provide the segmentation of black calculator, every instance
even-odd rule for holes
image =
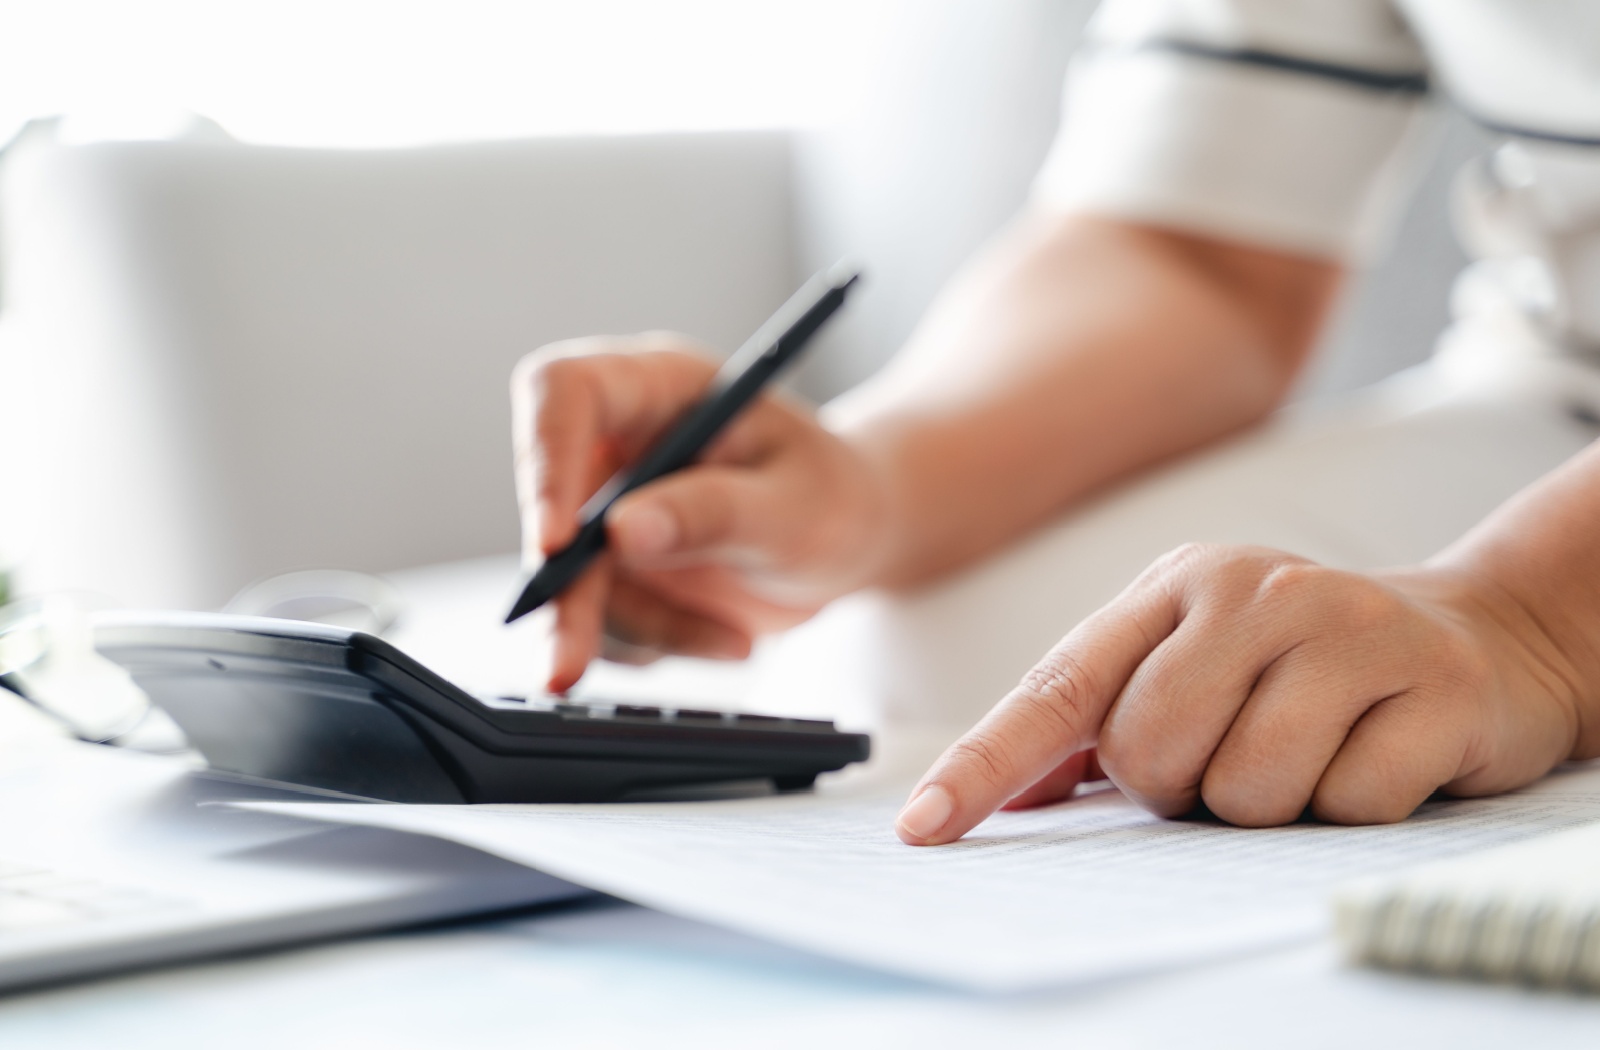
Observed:
[[[630,703],[572,702],[559,697],[475,698],[376,636],[315,623],[222,615],[152,613],[101,618],[95,626],[95,648],[128,671],[153,702],[172,718],[214,770],[378,800],[413,803],[577,802],[615,800],[695,785],[765,780],[781,791],[808,787],[818,774],[867,759],[871,743],[867,735],[839,731],[828,721]]]

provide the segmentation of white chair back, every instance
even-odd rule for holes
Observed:
[[[372,152],[297,150],[208,141],[29,146],[7,161],[4,186],[3,326],[12,517],[19,517],[25,586],[90,588],[134,605],[212,608],[261,575],[314,566],[377,571],[516,549],[517,533],[509,451],[508,371],[523,352],[554,339],[596,332],[675,328],[731,351],[795,286],[788,138],[776,132],[521,141]]]

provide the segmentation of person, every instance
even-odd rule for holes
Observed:
[[[1112,0],[1100,8],[1069,74],[1062,128],[1025,211],[944,290],[907,346],[879,375],[816,413],[778,394],[750,409],[696,466],[634,492],[609,518],[610,553],[556,603],[551,688],[567,689],[606,646],[733,659],[852,591],[917,588],[983,562],[1136,476],[1245,508],[1274,489],[1321,493],[1312,533],[1377,536],[1427,519],[1431,546],[1401,568],[1352,571],[1268,547],[1197,543],[1166,554],[1073,628],[918,783],[896,822],[901,839],[920,846],[954,841],[999,807],[1051,803],[1101,775],[1159,815],[1206,810],[1239,826],[1281,825],[1304,815],[1349,824],[1399,821],[1436,791],[1473,796],[1525,785],[1564,760],[1600,756],[1600,377],[1600,7],[1549,0]],[[1421,144],[1434,80],[1507,143],[1460,178],[1461,233],[1477,258],[1455,290],[1456,319],[1434,363],[1383,395],[1385,426],[1366,408],[1311,425],[1278,423],[1346,272],[1379,249]],[[513,377],[519,491],[529,552],[549,553],[571,538],[582,501],[701,392],[715,364],[680,336],[650,334],[563,342],[530,355]],[[1187,521],[1154,501],[1128,503],[1171,531]]]

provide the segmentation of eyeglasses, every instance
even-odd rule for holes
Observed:
[[[402,615],[403,599],[394,585],[384,578],[365,573],[345,570],[320,569],[291,572],[256,581],[237,593],[223,608],[224,612],[327,623],[381,636],[393,628]]]
[[[78,592],[60,592],[0,605],[0,687],[42,712],[80,740],[163,753],[185,752],[188,745],[181,731],[164,712],[154,706],[125,669],[100,655],[94,648],[93,615],[112,604],[99,596]],[[224,611],[326,622],[379,634],[393,626],[401,612],[401,597],[392,584],[379,577],[347,571],[317,570],[291,573],[258,581],[235,596]]]
[[[93,643],[92,614],[100,603],[82,594],[55,594],[10,603],[0,609],[0,685],[51,718],[80,740],[163,753],[186,752],[187,743],[178,727],[152,703],[124,669],[97,653]]]

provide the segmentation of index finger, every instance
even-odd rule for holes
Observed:
[[[702,394],[716,365],[694,354],[651,349],[630,351],[639,341],[594,339],[556,345],[531,355],[517,367],[512,386],[515,475],[528,553],[550,554],[573,538],[581,505],[618,464],[600,461],[626,457]]]
[[[918,783],[896,821],[896,832],[903,841],[913,845],[934,845],[954,841],[1074,754],[1094,746],[1107,713],[1138,666],[1176,628],[1182,614],[1178,593],[1162,580],[1146,576],[1067,635],[976,726],[946,750]]]

